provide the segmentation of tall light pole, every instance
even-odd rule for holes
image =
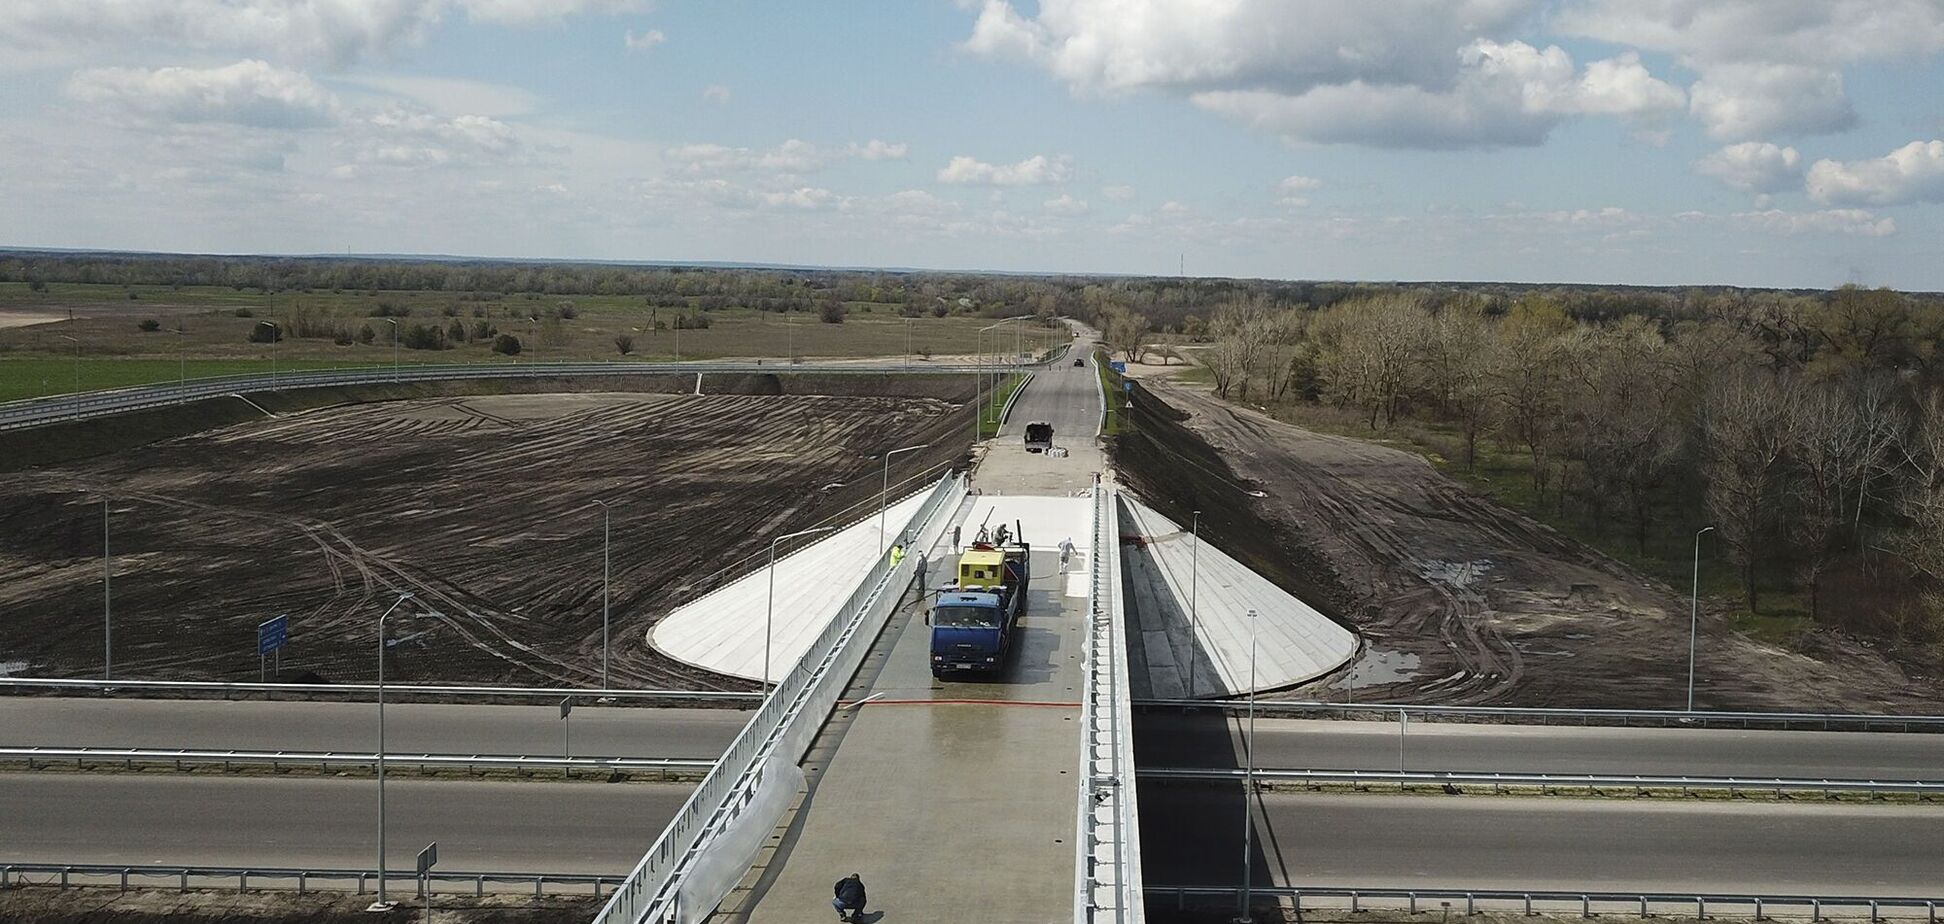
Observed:
[[[603,584],[602,591],[603,613],[602,681],[603,692],[609,689],[610,601],[611,558],[610,553],[610,503],[597,499],[592,502],[602,508],[603,530]]]
[[[179,319],[178,326],[174,331],[178,336],[179,376],[179,386],[186,385],[186,367],[185,336],[186,332]]]
[[[377,899],[371,910],[388,910],[391,906],[386,897],[387,867],[386,863],[385,762],[385,645],[384,623],[393,611],[414,595],[409,592],[401,592],[397,600],[380,615],[377,625],[378,647],[378,744],[376,760],[376,770],[378,790],[378,873]]]
[[[1243,881],[1240,913],[1237,919],[1242,924],[1251,924],[1252,884],[1252,830],[1251,807],[1255,791],[1253,775],[1254,765],[1257,632],[1256,628],[1257,612],[1252,609],[1248,611],[1250,631],[1250,662],[1248,704],[1248,720],[1245,744],[1245,790],[1243,820],[1243,851],[1242,855]]]
[[[836,526],[825,526],[800,531],[777,537],[771,543],[768,569],[768,600],[766,608],[763,682],[763,690],[766,696],[770,686],[771,648],[772,640],[775,563],[776,548],[782,541],[796,537],[836,530]]]
[[[112,680],[112,596],[111,591],[112,561],[109,538],[110,499],[104,496],[102,504],[103,545],[104,632],[104,680]]]
[[[272,330],[271,357],[273,377],[273,388],[277,386],[278,376],[278,345],[281,339],[281,325],[275,321],[266,320],[260,323],[270,326]]]
[[[399,342],[400,338],[399,323],[395,318],[380,318],[391,325],[393,329],[394,353],[394,382],[398,381],[400,377],[399,370]]]
[[[888,474],[891,457],[895,455],[927,448],[929,444],[920,444],[888,451],[883,458],[884,462],[879,523],[880,541],[879,555],[883,553],[888,542],[888,538],[885,532],[886,526],[885,522],[888,503]]]
[[[73,359],[73,393],[78,394],[80,390],[79,370],[80,348],[80,342],[77,338],[66,335],[59,335],[61,339],[66,340],[74,344]]]
[[[1714,526],[1706,526],[1695,534],[1694,551],[1693,582],[1691,600],[1691,627],[1686,710],[1691,713],[1694,708],[1694,690],[1696,655],[1698,632],[1698,584],[1699,550],[1701,538],[1706,533],[1715,530]]]
[[[975,347],[980,365],[984,365],[984,334],[1020,318],[1016,317],[1002,320],[978,329],[975,341]],[[987,409],[985,400],[978,401],[977,434],[974,442],[983,437],[983,417]],[[991,374],[993,378],[992,390],[995,397],[998,372],[998,365],[995,361]],[[997,335],[995,334],[994,352],[996,357],[999,348],[996,341]]]
[[[1195,695],[1196,648],[1198,633],[1198,555],[1199,549],[1198,526],[1201,511],[1193,511],[1191,557],[1191,606],[1190,633],[1188,649],[1188,696],[1192,699]]]
[[[905,331],[905,337],[904,366],[909,368],[911,353],[911,324],[914,319],[908,317],[903,319]]]

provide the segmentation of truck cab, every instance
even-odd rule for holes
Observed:
[[[1024,434],[1024,447],[1027,452],[1044,452],[1051,449],[1054,430],[1051,424],[1043,421],[1035,421],[1027,424]]]

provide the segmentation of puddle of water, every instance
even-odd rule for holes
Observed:
[[[1366,648],[1361,657],[1341,679],[1336,686],[1352,688],[1394,683],[1415,679],[1420,661],[1420,656],[1408,652],[1371,648]]]
[[[1421,560],[1417,563],[1420,576],[1427,580],[1443,584],[1458,589],[1465,589],[1477,582],[1491,569],[1492,563],[1488,560],[1461,562],[1452,562],[1435,560]]]

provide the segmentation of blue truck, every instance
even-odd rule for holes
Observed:
[[[956,672],[998,672],[1005,666],[1013,630],[1025,610],[1026,591],[1030,580],[1030,546],[1023,541],[1007,542],[1003,525],[997,542],[987,539],[982,528],[981,537],[959,555],[957,582],[941,590],[926,619],[931,628],[930,658],[935,678]]]

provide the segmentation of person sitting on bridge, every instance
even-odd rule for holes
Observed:
[[[857,920],[864,912],[866,900],[866,891],[859,873],[854,872],[835,884],[833,906],[837,911],[839,920],[848,922]]]

